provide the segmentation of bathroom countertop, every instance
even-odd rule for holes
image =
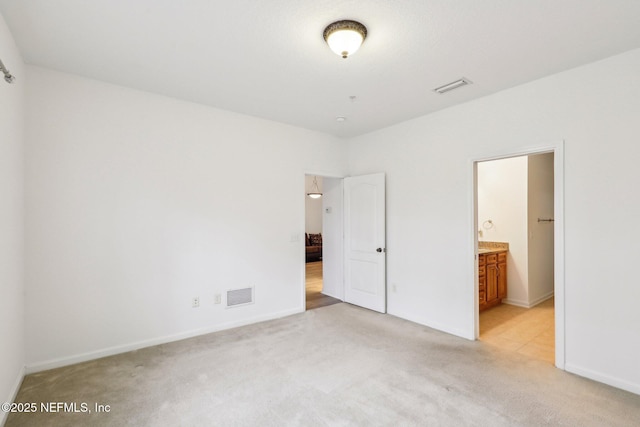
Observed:
[[[478,254],[491,254],[508,251],[508,249],[496,248],[479,248],[478,250]]]
[[[505,242],[500,242],[478,241],[478,254],[490,254],[502,252],[509,250],[509,244]]]

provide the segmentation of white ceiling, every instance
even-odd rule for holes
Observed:
[[[640,47],[640,0],[200,0],[0,0],[0,9],[27,63],[54,69],[345,137],[358,135],[606,57]],[[369,34],[360,51],[345,60],[331,52],[321,36],[326,25],[338,19],[356,19],[367,26]],[[475,84],[442,95],[434,93],[432,89],[464,76]],[[346,116],[346,122],[337,123],[336,116]]]

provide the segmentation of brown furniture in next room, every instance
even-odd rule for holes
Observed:
[[[305,239],[306,245],[305,249],[306,257],[306,262],[318,261],[322,259],[322,237],[321,233],[316,234],[310,233],[305,233]]]
[[[479,287],[479,310],[481,311],[494,306],[500,304],[507,295],[507,250],[500,248],[481,248],[478,257]]]

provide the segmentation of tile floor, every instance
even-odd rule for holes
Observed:
[[[512,351],[554,364],[555,354],[554,299],[552,298],[529,309],[505,304],[480,312],[480,340],[492,345],[497,346],[506,350]]]

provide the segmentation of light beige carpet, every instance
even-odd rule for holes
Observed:
[[[111,405],[110,413],[60,413],[10,414],[6,426],[472,426],[640,426],[640,396],[572,375],[517,353],[505,352],[480,342],[471,342],[396,318],[341,303],[285,318],[159,346],[27,376],[19,393],[18,402],[85,402],[91,410],[95,403]]]

